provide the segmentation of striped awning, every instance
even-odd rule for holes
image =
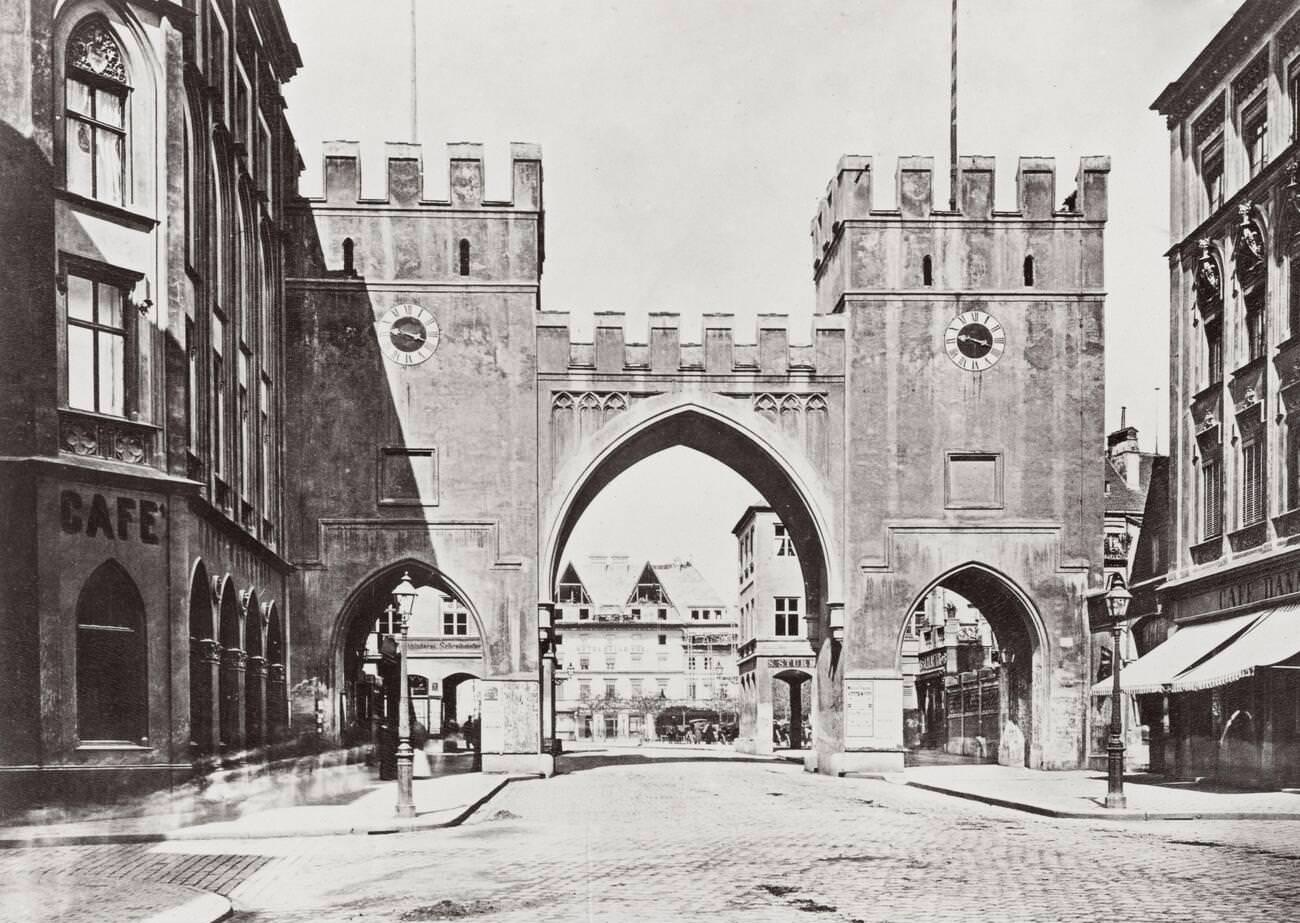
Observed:
[[[1257,668],[1275,665],[1300,654],[1300,604],[1289,604],[1266,611],[1249,628],[1216,654],[1175,677],[1171,687],[1173,692],[1188,692],[1214,688],[1253,675]]]
[[[1122,692],[1133,695],[1159,693],[1182,673],[1192,668],[1218,650],[1262,617],[1262,613],[1257,612],[1219,620],[1181,627],[1165,641],[1128,665],[1122,666],[1120,676]],[[1111,695],[1114,680],[1107,678],[1095,684],[1091,690],[1094,697]]]

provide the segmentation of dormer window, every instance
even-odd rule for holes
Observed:
[[[95,18],[84,21],[73,32],[68,42],[65,81],[65,149],[66,187],[69,191],[114,205],[124,203],[125,167],[127,153],[126,104],[130,89],[121,47],[105,22]]]

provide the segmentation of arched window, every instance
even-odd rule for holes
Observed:
[[[459,240],[459,274],[467,277],[470,273],[470,242],[466,239]]]
[[[65,142],[66,184],[69,191],[116,205],[124,203],[125,167],[127,152],[126,103],[130,89],[121,47],[105,22],[98,18],[89,18],[77,26],[70,36],[66,52],[65,91],[66,129]]]
[[[1027,255],[1024,260],[1023,269],[1024,285],[1028,287],[1034,286],[1035,282],[1035,263],[1033,255]]]
[[[922,260],[922,282],[924,286],[932,286],[933,282],[932,259],[930,255],[925,255]]]
[[[145,743],[147,739],[148,670],[143,602],[133,581],[115,561],[108,561],[99,567],[86,582],[77,603],[76,669],[78,738],[82,741],[128,741],[132,743]]]
[[[350,238],[345,238],[342,243],[343,263],[343,271],[346,276],[351,277],[356,275],[354,263],[354,241]]]

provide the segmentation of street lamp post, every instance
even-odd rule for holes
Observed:
[[[1114,574],[1104,600],[1110,617],[1113,643],[1112,652],[1112,666],[1113,686],[1111,706],[1111,724],[1107,748],[1108,760],[1108,787],[1105,803],[1106,808],[1124,809],[1127,805],[1123,785],[1125,746],[1123,736],[1123,719],[1121,699],[1121,642],[1124,626],[1123,622],[1132,597],[1119,574]]]
[[[414,818],[416,813],[413,791],[413,773],[414,753],[411,743],[411,732],[409,712],[407,641],[409,622],[417,592],[409,577],[409,573],[404,573],[403,578],[392,594],[400,618],[401,634],[401,646],[399,656],[399,709],[398,732],[399,740],[396,752],[398,790],[396,808],[397,817]]]

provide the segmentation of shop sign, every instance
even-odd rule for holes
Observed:
[[[476,638],[408,638],[407,643],[408,652],[412,654],[421,653],[467,653],[478,654],[481,650],[481,640]]]
[[[1250,581],[1245,581],[1219,588],[1219,609],[1240,607],[1279,596],[1288,595],[1300,592],[1300,568],[1294,568],[1283,572],[1263,575]]]
[[[160,532],[166,520],[166,509],[164,505],[148,499],[120,496],[109,498],[99,493],[84,495],[77,490],[65,489],[60,494],[60,525],[65,534],[84,534],[92,538],[100,536],[119,541],[135,540],[147,545],[159,545],[161,540]]]
[[[946,648],[942,648],[923,653],[920,658],[920,669],[924,671],[939,670],[945,669],[947,665],[947,655]]]
[[[811,670],[815,668],[815,662],[813,658],[809,657],[782,658],[778,657],[768,659],[769,667],[773,669],[802,669]]]

